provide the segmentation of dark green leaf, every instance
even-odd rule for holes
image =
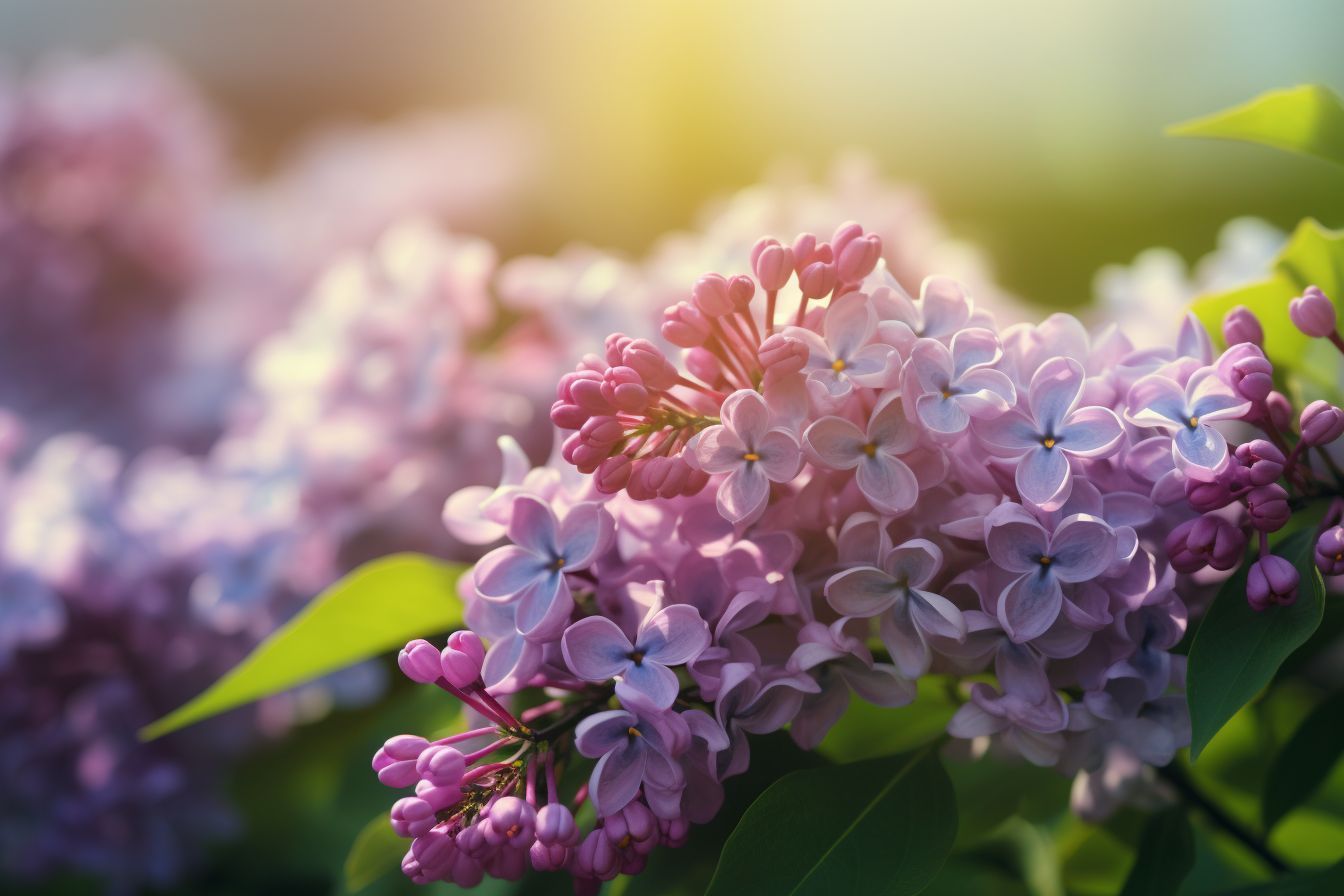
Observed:
[[[1183,807],[1177,806],[1152,816],[1144,828],[1135,859],[1121,892],[1121,896],[1147,896],[1175,893],[1193,866],[1195,859],[1194,834]]]
[[[423,555],[399,554],[367,563],[318,596],[298,615],[255,648],[249,656],[201,695],[141,731],[143,739],[152,739],[243,704],[274,694],[405,644],[408,639],[438,633],[460,624],[461,610],[455,585],[464,567],[446,564]]]
[[[1221,896],[1322,896],[1344,892],[1344,861],[1330,867],[1318,870],[1298,872],[1284,876],[1273,881],[1224,892]]]
[[[401,860],[409,845],[392,830],[387,812],[383,812],[374,817],[358,834],[344,864],[345,887],[350,894],[362,890],[384,875],[399,868]]]
[[[837,763],[852,762],[915,750],[940,737],[957,708],[948,692],[949,682],[945,676],[929,675],[921,678],[917,684],[917,696],[914,702],[906,706],[894,708],[879,707],[866,701],[855,699],[841,718],[830,730],[817,751],[827,758]]]
[[[1268,831],[1287,813],[1310,797],[1326,778],[1344,750],[1344,725],[1339,724],[1344,711],[1344,689],[1317,706],[1301,724],[1277,755],[1266,779],[1262,802],[1263,827]]]
[[[918,893],[937,875],[954,843],[957,825],[955,799],[951,783],[931,746],[916,753],[789,774],[771,787],[752,805],[728,840],[709,890],[710,896],[736,896],[747,892],[796,896],[807,894],[860,893],[870,896],[895,896]]]
[[[1250,609],[1245,596],[1248,566],[1244,566],[1221,589],[1196,633],[1189,655],[1187,692],[1192,726],[1191,756],[1195,759],[1213,737],[1234,714],[1272,680],[1283,660],[1310,637],[1322,620],[1325,588],[1312,560],[1314,540],[1310,531],[1299,532],[1284,540],[1274,552],[1293,563],[1301,575],[1298,598],[1290,607],[1274,606],[1260,613]]]
[[[1292,88],[1267,92],[1243,104],[1169,128],[1168,133],[1177,136],[1216,138],[1256,143],[1320,158],[1344,165],[1344,105],[1332,91],[1319,85],[1300,85]]]

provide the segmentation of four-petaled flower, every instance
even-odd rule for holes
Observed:
[[[1056,357],[1044,362],[1032,377],[1026,396],[1026,409],[1019,407],[991,420],[977,420],[973,425],[974,431],[991,452],[1001,457],[1017,459],[1016,486],[1023,500],[1045,510],[1056,510],[1067,500],[1072,486],[1071,457],[1086,458],[1106,457],[1117,450],[1123,438],[1123,428],[1116,414],[1108,408],[1097,406],[1079,407],[1085,376],[1082,366],[1072,358]]]
[[[840,470],[855,469],[858,487],[877,509],[889,514],[900,514],[912,508],[919,491],[918,479],[900,456],[914,447],[918,440],[918,433],[905,417],[898,394],[892,392],[874,408],[865,432],[846,419],[834,416],[823,417],[812,424],[804,434],[804,441],[815,459],[828,468]]]
[[[616,678],[616,694],[625,706],[643,705],[656,709],[667,709],[675,701],[679,687],[676,673],[669,667],[687,663],[699,656],[710,643],[709,629],[696,608],[686,604],[675,604],[652,609],[640,624],[633,644],[612,620],[599,615],[577,621],[565,631],[561,644],[565,662],[577,678],[600,683]]]
[[[965,637],[965,624],[960,610],[943,596],[924,590],[941,568],[943,560],[942,552],[935,544],[924,539],[913,539],[895,547],[885,546],[877,566],[859,566],[837,573],[826,582],[824,593],[831,606],[845,616],[867,618],[883,614],[880,624],[880,635],[902,675],[913,678],[927,672],[931,659],[928,638],[934,636],[960,641]]]
[[[810,391],[823,400],[838,400],[851,393],[855,385],[880,387],[898,358],[890,344],[870,343],[877,329],[877,316],[867,296],[861,293],[852,293],[832,301],[825,313],[821,335],[808,328],[790,326],[783,329],[783,335],[799,340],[808,349],[808,359],[804,367]]]
[[[480,596],[489,601],[516,605],[515,623],[518,632],[531,642],[554,639],[563,631],[573,609],[573,600],[566,574],[586,569],[609,546],[613,533],[613,520],[601,504],[583,503],[571,507],[561,524],[546,503],[531,495],[519,495],[514,502],[507,533],[514,543],[493,550],[480,560],[475,569],[475,586]]]
[[[1051,533],[1021,505],[1003,504],[993,510],[985,519],[986,546],[991,559],[1001,570],[1019,575],[998,597],[997,616],[1005,632],[1017,643],[1029,641],[1045,633],[1058,617],[1063,603],[1062,583],[1077,583],[1091,580],[1103,573],[1116,559],[1116,533],[1105,521],[1089,514],[1074,514],[1063,519]]]
[[[684,770],[670,756],[672,736],[667,726],[675,720],[684,725],[676,715],[664,713],[644,715],[622,710],[608,710],[586,717],[576,728],[575,746],[581,755],[598,760],[590,776],[589,792],[599,816],[612,816],[631,802],[645,782],[659,790],[673,790],[684,785]]]
[[[997,336],[987,329],[973,328],[960,331],[952,338],[950,349],[939,340],[922,338],[916,342],[904,367],[903,386],[907,407],[928,430],[941,435],[955,435],[964,431],[972,418],[991,418],[1006,412],[1016,401],[1016,391],[1010,377],[991,366],[1000,359],[1002,352]]]
[[[1140,427],[1155,427],[1171,433],[1172,452],[1175,463],[1187,476],[1200,481],[1213,481],[1229,462],[1227,443],[1223,435],[1209,424],[1216,421],[1240,419],[1252,406],[1219,377],[1215,367],[1202,367],[1191,374],[1184,388],[1165,371],[1147,375],[1137,381],[1129,391],[1126,417]]]
[[[769,497],[769,482],[790,482],[800,471],[803,461],[800,447],[795,436],[783,428],[771,427],[771,412],[764,398],[753,390],[739,390],[725,399],[721,412],[722,423],[708,427],[694,437],[687,449],[702,471],[711,474],[727,473],[717,493],[718,508],[725,519],[736,524],[754,520],[764,509]]]

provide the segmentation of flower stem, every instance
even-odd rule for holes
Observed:
[[[1160,776],[1173,786],[1185,802],[1201,811],[1208,821],[1239,842],[1258,857],[1276,873],[1284,873],[1291,870],[1288,864],[1269,848],[1263,839],[1231,816],[1200,789],[1196,783],[1183,768],[1174,763],[1158,770]]]

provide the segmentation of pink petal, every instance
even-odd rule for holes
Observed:
[[[770,427],[770,412],[764,398],[754,390],[742,389],[731,394],[725,399],[721,411],[721,418],[724,424],[729,427],[743,444],[750,445],[759,440]]]
[[[722,482],[717,494],[717,507],[724,518],[735,524],[753,520],[763,512],[769,497],[769,481],[757,463],[748,463],[735,468]]]
[[[613,678],[624,670],[630,663],[629,655],[634,648],[616,624],[606,617],[592,616],[575,622],[566,629],[561,640],[562,653],[567,665],[576,677],[586,681],[603,682]]]
[[[843,615],[864,618],[875,616],[893,605],[900,595],[891,576],[876,567],[861,566],[849,569],[836,574],[827,581],[824,590],[827,601],[835,610]]]
[[[857,471],[856,477],[859,488],[877,510],[890,514],[901,514],[913,507],[919,494],[919,486],[916,477],[905,463],[883,451],[878,451],[871,457],[863,456]]]

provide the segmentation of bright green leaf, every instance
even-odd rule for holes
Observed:
[[[1144,828],[1135,859],[1121,892],[1121,896],[1143,896],[1160,893],[1174,893],[1193,867],[1195,859],[1194,834],[1183,807],[1177,806],[1152,816]]]
[[[365,564],[315,598],[303,611],[257,646],[247,658],[199,696],[141,731],[142,738],[149,740],[241,705],[278,692],[404,645],[408,639],[439,633],[461,623],[461,609],[455,585],[464,567],[413,554],[398,554]]]
[[[1313,561],[1314,541],[1311,531],[1302,531],[1284,540],[1274,552],[1293,563],[1301,575],[1298,598],[1290,607],[1275,606],[1259,613],[1250,608],[1245,596],[1248,564],[1224,584],[1197,631],[1189,653],[1187,691],[1192,727],[1191,756],[1195,759],[1213,737],[1236,712],[1270,682],[1284,659],[1311,636],[1321,622],[1324,605],[1324,587]]]
[[[954,843],[957,826],[955,798],[950,781],[932,746],[916,753],[791,773],[769,788],[748,810],[728,840],[708,892],[712,896],[733,896],[744,893],[767,893],[791,896],[810,894],[861,893],[867,896],[895,896],[918,893],[937,875]]]
[[[1243,104],[1170,127],[1167,133],[1178,136],[1225,139],[1256,143],[1344,164],[1344,105],[1332,91],[1319,85],[1302,85],[1292,88],[1267,92]]]
[[[1269,829],[1288,812],[1309,798],[1326,778],[1344,750],[1344,727],[1339,723],[1344,710],[1344,690],[1340,690],[1317,706],[1301,724],[1277,755],[1266,779],[1262,805],[1262,817],[1265,830]]]
[[[879,707],[864,700],[852,700],[846,712],[827,734],[818,750],[826,758],[838,763],[853,762],[915,750],[941,736],[957,707],[948,692],[948,680],[945,676],[927,675],[918,680],[916,701],[906,706],[894,708]]]
[[[407,842],[393,832],[387,813],[383,812],[370,820],[357,836],[344,864],[345,887],[348,892],[355,893],[365,888],[386,874],[400,868],[400,863],[407,850]]]

